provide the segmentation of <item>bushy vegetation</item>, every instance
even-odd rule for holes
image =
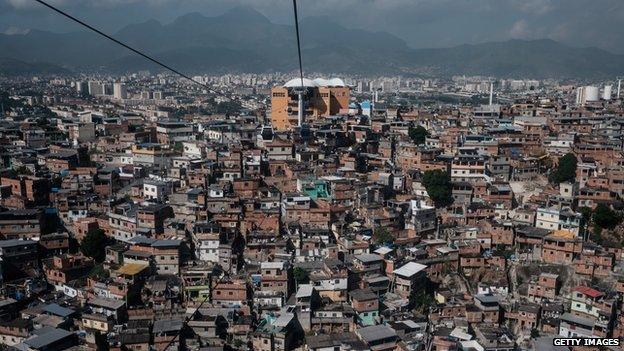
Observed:
[[[568,153],[560,158],[557,168],[550,174],[549,178],[551,182],[557,184],[563,182],[574,182],[575,180],[577,164],[577,159],[575,155],[571,153]]]
[[[441,170],[432,170],[424,172],[422,179],[422,183],[426,190],[429,196],[433,201],[436,207],[440,208],[451,205],[453,201],[452,192],[452,185],[450,175],[449,173]]]

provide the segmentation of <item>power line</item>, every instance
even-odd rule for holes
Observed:
[[[170,66],[138,50],[122,42],[94,27],[75,17],[52,5],[42,0],[34,0],[37,2],[60,14],[98,34],[131,51],[156,64],[186,79],[207,89],[211,92],[216,93],[216,92],[206,85],[198,81]]]
[[[302,61],[301,48],[300,41],[299,26],[298,19],[297,4],[296,0],[293,0],[294,15],[295,23],[296,36],[297,40],[298,58],[300,75],[301,83],[301,88],[303,91],[304,87],[303,72],[302,65]]]
[[[168,349],[175,341],[180,335],[183,331],[185,326],[194,318],[195,314],[199,312],[199,311],[207,300],[208,300],[210,295],[206,295],[205,297],[199,305],[192,314],[185,319],[182,325],[182,327],[176,334],[169,342],[163,350],[164,351],[168,350]],[[210,279],[210,285],[212,290],[212,279]],[[222,276],[217,283],[218,285],[222,280]],[[213,271],[214,273],[214,268]]]
[[[186,318],[182,325],[182,327],[176,334],[169,342],[163,350],[164,351],[168,350],[168,349],[175,341],[180,335],[184,328],[188,323],[195,315],[203,305],[208,299],[210,295],[206,295],[204,299],[196,309],[190,316]]]

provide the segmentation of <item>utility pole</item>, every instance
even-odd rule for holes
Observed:
[[[298,126],[300,129],[303,125],[304,121],[304,113],[303,108],[304,110],[303,95],[303,86],[300,88],[302,89],[298,91]],[[303,80],[302,83],[303,85]]]

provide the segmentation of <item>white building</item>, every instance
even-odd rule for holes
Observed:
[[[582,215],[571,210],[572,209],[566,208],[561,209],[554,207],[548,208],[538,208],[536,211],[536,221],[535,226],[538,228],[550,230],[568,230],[578,236],[579,234]]]
[[[115,82],[113,86],[113,95],[115,99],[127,99],[127,91],[126,87],[123,83],[117,82]]]
[[[436,228],[437,219],[435,207],[427,205],[424,201],[418,200],[411,200],[410,204],[411,220],[412,221],[406,222],[406,229],[410,229],[415,230],[417,234],[425,234],[432,233]]]
[[[577,88],[576,93],[576,104],[581,105],[585,104],[589,102],[599,101],[599,88],[595,86],[586,86]]]
[[[219,249],[220,243],[219,234],[209,233],[199,233],[194,235],[195,242],[196,248],[196,256],[199,260],[207,262],[219,263]]]
[[[612,91],[612,85],[605,85],[603,90],[603,94],[602,96],[603,100],[607,100],[607,101],[611,99]]]
[[[88,142],[95,141],[96,136],[95,129],[95,123],[79,123],[77,124],[68,125],[69,136],[74,142],[76,144],[83,142]]]
[[[165,181],[155,180],[150,179],[144,181],[143,188],[144,196],[146,199],[159,200],[165,196],[171,193],[169,185]]]

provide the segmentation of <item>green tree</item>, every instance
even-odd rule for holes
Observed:
[[[394,242],[394,236],[385,228],[376,228],[374,231],[373,235],[373,239],[376,244],[379,244],[390,243]]]
[[[587,207],[582,207],[578,209],[578,212],[580,212],[582,216],[580,226],[580,231],[581,233],[585,233],[589,230],[593,214],[593,210],[591,208]]]
[[[585,224],[588,224],[591,220],[593,214],[593,210],[589,207],[582,207],[577,210],[580,212],[582,216],[582,220],[583,220]]]
[[[219,102],[216,107],[216,112],[219,114],[231,115],[239,113],[242,108],[242,107],[241,103],[235,100],[233,100],[229,101]]]
[[[16,168],[15,167],[15,172],[20,175],[32,175],[32,172],[28,167],[24,166],[20,166]]]
[[[408,132],[409,136],[415,144],[419,145],[424,144],[426,139],[431,134],[422,126],[419,125],[415,127],[410,127]]]
[[[241,340],[237,338],[238,339],[234,339],[232,345],[237,349],[241,348],[243,346],[244,342]]]
[[[179,142],[176,142],[173,147],[175,152],[182,153],[184,151],[184,147],[183,143]]]
[[[554,172],[551,173],[549,178],[552,183],[570,182],[574,182],[576,173],[577,163],[577,159],[575,155],[571,153],[568,153],[560,158],[558,165]]]
[[[592,218],[595,225],[603,229],[614,229],[622,220],[621,216],[612,210],[605,204],[598,204],[596,208],[594,209]]]
[[[21,100],[15,100],[11,98],[8,92],[3,91],[1,92],[0,93],[0,103],[3,106],[5,113],[11,112],[14,108],[21,107],[25,106]]]
[[[293,270],[293,276],[295,280],[298,284],[304,284],[308,282],[309,280],[309,276],[308,272],[304,269],[300,267],[295,267]]]
[[[93,277],[106,278],[110,277],[110,272],[104,268],[102,264],[96,264],[90,272],[88,277]]]
[[[593,242],[599,245],[603,245],[602,229],[601,227],[595,224],[594,225],[593,230],[590,237]]]
[[[97,262],[103,262],[105,257],[105,248],[108,242],[108,239],[105,234],[103,230],[99,229],[89,231],[83,239],[80,247],[83,254],[94,259]]]
[[[430,170],[424,172],[422,178],[422,183],[426,190],[429,196],[434,202],[436,207],[446,207],[453,203],[452,190],[452,183],[448,172],[440,170]]]
[[[435,301],[432,296],[423,291],[418,294],[414,299],[414,310],[416,310],[422,313],[426,313],[428,311],[429,307],[433,305]]]

